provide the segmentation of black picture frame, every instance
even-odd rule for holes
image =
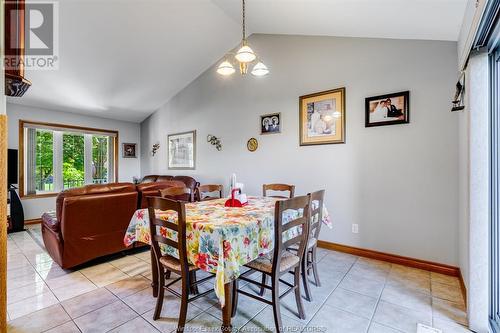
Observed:
[[[122,157],[125,158],[137,158],[137,144],[135,143],[122,143]]]
[[[402,124],[406,124],[410,122],[410,91],[403,91],[401,92],[381,95],[365,98],[365,127],[376,127],[381,126]],[[381,101],[385,99],[391,99],[391,106],[392,104],[392,99],[400,98],[404,98],[402,103],[403,107],[402,109],[392,109],[392,112],[401,111],[402,115],[398,117],[384,117],[392,120],[370,121],[370,115],[373,105],[370,105],[370,103],[377,102]]]
[[[277,112],[279,113],[274,113],[262,115],[260,117],[260,134],[262,135],[273,134],[277,134],[281,133],[282,127],[282,122],[281,113]],[[268,122],[267,126],[266,127],[266,122]]]

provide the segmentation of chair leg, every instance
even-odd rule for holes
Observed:
[[[307,254],[302,258],[301,265],[301,272],[304,288],[305,296],[306,300],[310,302],[312,301],[312,297],[310,293],[308,277],[307,271],[308,273],[307,262]]]
[[[300,319],[305,319],[305,314],[303,305],[302,301],[302,297],[300,287],[301,281],[300,268],[301,267],[297,266],[294,271],[294,278],[295,294],[295,298]]]
[[[280,309],[279,288],[279,277],[273,277],[275,276],[271,277],[272,281],[272,294],[273,312],[276,330],[276,332],[282,332],[283,328],[281,317]]]
[[[164,298],[164,293],[165,287],[164,289],[165,281],[164,271],[163,267],[158,267],[158,278],[159,276],[158,283],[158,293],[155,311],[154,314],[153,319],[156,320],[160,317],[161,312]]]
[[[267,275],[264,273],[262,273],[262,277],[261,284],[262,284],[259,294],[261,296],[263,296],[265,293],[266,288],[262,287],[267,284]]]
[[[198,286],[196,285],[191,285],[197,281],[196,271],[193,271],[189,273],[190,277],[189,276],[190,286],[190,293],[194,295],[200,294],[199,293]]]
[[[315,284],[317,287],[321,287],[321,283],[319,277],[317,266],[317,258],[316,251],[317,247],[315,246],[312,250],[312,258],[311,263],[313,271],[314,276]]]
[[[190,290],[189,282],[189,278],[183,278],[182,281],[182,292],[181,305],[180,309],[178,325],[176,333],[177,332],[182,332],[184,331],[184,327],[186,322],[188,305],[188,301]]]
[[[231,317],[233,317],[236,315],[238,303],[238,287],[239,283],[238,279],[237,279],[233,281],[232,296],[232,304]]]
[[[166,270],[165,277],[166,280],[170,279],[171,275],[171,271],[170,270]]]

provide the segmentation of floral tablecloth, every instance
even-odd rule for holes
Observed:
[[[216,274],[215,293],[224,307],[224,284],[237,278],[240,274],[240,270],[242,266],[264,254],[268,253],[273,249],[274,229],[274,211],[276,198],[264,197],[249,197],[247,206],[239,208],[224,207],[225,199],[220,199],[186,204],[186,228],[188,257],[190,262],[205,271]],[[148,209],[141,209],[136,211],[131,220],[124,239],[125,246],[129,246],[138,241],[150,244],[150,234]],[[157,217],[172,222],[176,223],[176,213],[165,211],[156,211]],[[163,236],[176,240],[177,236],[170,230],[160,227],[160,232]],[[177,250],[168,246],[162,246],[162,252],[173,256],[178,257]],[[332,226],[327,210],[323,206],[323,221],[328,227]],[[290,211],[283,217],[292,219],[302,212]]]

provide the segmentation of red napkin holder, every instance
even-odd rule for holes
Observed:
[[[248,204],[248,202],[243,203],[238,199],[235,198],[235,193],[240,191],[240,189],[238,188],[234,188],[231,192],[231,198],[226,201],[225,203],[225,207],[242,207]]]

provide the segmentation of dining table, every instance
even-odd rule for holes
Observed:
[[[242,273],[244,265],[272,251],[274,247],[274,233],[275,205],[277,200],[284,200],[279,198],[250,196],[246,205],[242,207],[225,207],[226,198],[196,202],[185,203],[187,249],[189,263],[204,271],[215,274],[215,282],[214,289],[221,306],[223,321],[222,328],[225,332],[231,329],[231,294],[233,281]],[[148,209],[138,209],[132,217],[124,238],[124,245],[130,246],[137,242],[150,244],[150,230]],[[158,297],[158,273],[152,250],[152,278],[153,296]],[[175,223],[176,213],[169,211],[155,211],[156,217]],[[167,245],[160,244],[162,254],[178,257],[178,250]],[[295,219],[301,211],[290,210],[283,213],[283,221]],[[332,224],[327,209],[323,205],[323,222],[327,227],[332,228]],[[176,240],[177,236],[174,231],[160,227],[160,231],[165,237]],[[313,206],[318,203],[312,202]]]

